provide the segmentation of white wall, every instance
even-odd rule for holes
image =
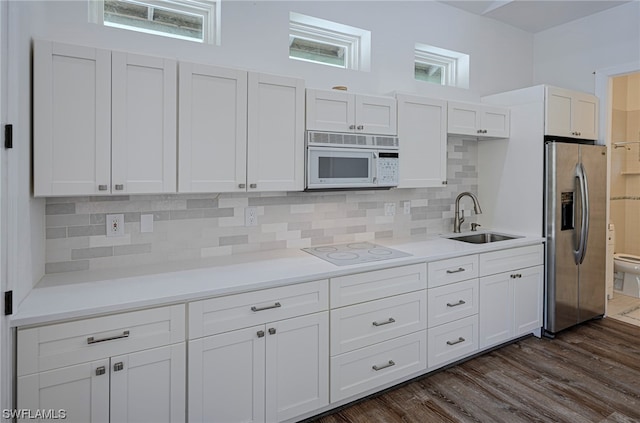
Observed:
[[[221,46],[211,46],[111,28],[105,28],[87,22],[87,1],[39,1],[29,5],[39,23],[34,30],[33,36],[56,40],[138,52],[286,75],[303,77],[311,88],[329,88],[335,85],[347,85],[351,91],[382,94],[397,90],[438,97],[475,100],[484,95],[531,85],[533,35],[510,26],[431,1],[300,1],[296,2],[276,1],[223,1]],[[372,72],[351,71],[288,59],[288,24],[290,11],[330,20],[372,31]],[[471,67],[470,90],[441,87],[415,80],[413,74],[413,50],[416,41],[470,54]]]
[[[634,1],[536,34],[534,38],[534,84],[548,84],[591,93],[595,93],[595,77],[593,72],[607,68],[640,61],[640,1]]]

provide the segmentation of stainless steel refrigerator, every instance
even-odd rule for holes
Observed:
[[[606,146],[561,142],[545,139],[545,162],[544,227],[546,239],[546,266],[544,331],[548,336],[579,323],[604,315],[606,296],[605,267],[606,235],[606,171],[607,165]]]

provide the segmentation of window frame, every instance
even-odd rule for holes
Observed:
[[[441,83],[438,85],[465,88],[469,88],[469,55],[462,53],[433,46],[424,44],[416,43],[414,51],[414,78],[418,81],[436,84],[435,82],[427,81],[423,79],[415,78],[415,70],[418,64],[437,66],[443,68],[441,79]]]
[[[89,4],[89,21],[103,26],[128,30],[138,32],[201,43],[205,44],[220,45],[220,8],[221,0],[210,1],[196,0],[117,0],[127,3],[166,10],[186,14],[194,15],[202,17],[202,39],[195,38],[136,26],[119,24],[106,21],[104,12],[105,0],[88,0]]]
[[[353,70],[370,71],[371,32],[370,31],[322,19],[300,14],[295,12],[290,12],[289,29],[289,59]],[[316,60],[297,57],[291,55],[291,46],[296,38],[320,44],[329,45],[344,49],[344,65],[328,63]]]

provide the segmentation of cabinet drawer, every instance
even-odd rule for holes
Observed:
[[[426,288],[426,264],[416,264],[414,265],[404,266],[338,277],[331,279],[331,297],[330,302],[331,308],[341,307],[354,304],[419,290]]]
[[[328,310],[328,280],[317,281],[297,284],[198,301],[189,304],[189,338],[192,339],[288,318]]]
[[[429,328],[456,320],[476,314],[478,310],[479,288],[478,279],[472,279],[472,280],[455,283],[434,288],[428,290],[428,326]]]
[[[432,328],[428,329],[428,364],[430,368],[435,367],[468,355],[478,350],[478,316],[474,315],[463,319]]]
[[[331,356],[335,355],[414,332],[426,329],[427,294],[425,290],[422,290],[406,294],[332,310],[331,315]]]
[[[137,311],[45,326],[18,330],[18,376],[83,363],[116,355],[120,355],[151,348],[185,341],[185,306],[181,304],[172,306]]]
[[[480,276],[495,274],[517,269],[540,265],[544,263],[544,249],[542,244],[536,245],[509,249],[480,254],[479,264],[480,270]]]
[[[400,378],[426,369],[426,331],[420,331],[405,336],[340,355],[331,358],[331,379],[330,399],[332,403],[372,389]]]
[[[437,261],[428,263],[428,287],[431,288],[455,282],[461,281],[478,277],[478,255],[468,255],[470,256],[457,257],[450,259]]]

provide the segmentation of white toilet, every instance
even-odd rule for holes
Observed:
[[[615,274],[614,289],[624,295],[640,298],[640,257],[629,254],[617,253],[614,256],[614,268]]]

